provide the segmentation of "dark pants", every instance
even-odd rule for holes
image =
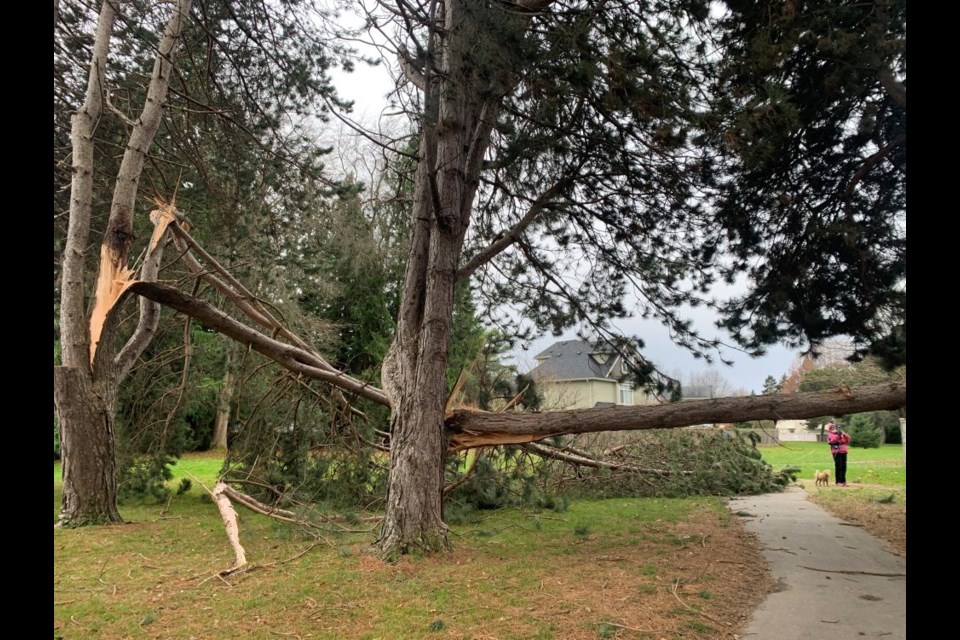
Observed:
[[[834,453],[833,455],[835,466],[835,484],[842,483],[846,483],[847,453]]]

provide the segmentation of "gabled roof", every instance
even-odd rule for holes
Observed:
[[[611,346],[603,344],[593,346],[581,340],[559,341],[535,356],[539,363],[530,373],[534,380],[569,380],[593,378],[609,378],[611,370],[619,363],[620,357]],[[619,366],[615,369],[619,372]]]

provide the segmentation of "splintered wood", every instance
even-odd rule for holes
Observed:
[[[125,290],[136,281],[133,277],[135,271],[123,264],[123,257],[104,242],[100,251],[100,267],[96,285],[94,306],[90,321],[90,362],[93,363],[107,316]],[[175,204],[172,202],[168,204],[157,200],[159,208],[150,212],[150,219],[154,227],[147,253],[147,257],[156,249],[169,224],[175,220]]]
[[[235,554],[235,561],[232,567],[223,573],[235,571],[246,564],[245,552],[240,541],[237,514],[230,500],[225,494],[229,487],[222,481],[218,481],[211,493],[223,520],[226,533]]]

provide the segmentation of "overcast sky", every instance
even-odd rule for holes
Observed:
[[[723,349],[722,353],[725,359],[734,361],[734,365],[728,366],[716,360],[712,366],[692,356],[689,352],[673,344],[666,329],[658,323],[639,320],[627,320],[618,325],[621,331],[629,335],[636,335],[645,341],[643,355],[657,365],[659,369],[670,375],[680,374],[681,382],[685,381],[693,374],[703,373],[714,368],[729,384],[731,390],[741,389],[750,392],[761,393],[766,376],[772,376],[778,380],[792,368],[798,354],[784,347],[772,347],[764,357],[751,358],[731,348]],[[572,330],[560,337],[546,336],[515,350],[514,362],[522,372],[535,366],[534,356],[560,340],[577,339],[576,332]],[[702,319],[697,325],[705,335],[713,335],[709,330],[712,326],[709,321]]]
[[[654,321],[628,320],[618,324],[618,329],[628,335],[637,335],[645,341],[644,355],[666,373],[672,375],[681,374],[681,382],[692,374],[702,373],[711,368],[716,369],[732,388],[760,393],[767,375],[778,379],[790,370],[798,355],[797,351],[778,346],[769,349],[767,355],[760,358],[751,358],[732,348],[722,349],[723,356],[735,364],[728,367],[717,361],[712,365],[695,358],[684,349],[677,347],[671,342],[666,328]],[[376,122],[387,106],[386,96],[392,89],[392,81],[385,66],[371,67],[358,63],[355,72],[348,74],[336,71],[332,75],[340,97],[354,101],[354,119],[369,126]],[[533,357],[556,341],[576,338],[576,332],[572,330],[560,337],[547,336],[515,350],[513,363],[524,372],[536,364]],[[714,318],[698,308],[692,317],[698,330],[707,338],[721,336],[714,327]],[[726,339],[725,343],[732,344],[732,340]]]

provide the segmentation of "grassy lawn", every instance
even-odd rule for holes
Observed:
[[[743,539],[737,522],[718,498],[578,500],[563,512],[494,511],[472,524],[452,527],[453,552],[439,556],[405,557],[395,564],[384,564],[366,553],[375,536],[370,525],[326,530],[319,536],[240,509],[241,538],[250,563],[245,571],[225,577],[216,575],[234,559],[217,511],[194,480],[192,491],[163,503],[121,504],[125,525],[54,531],[54,638],[146,638],[196,640],[227,638],[429,639],[574,640],[601,638],[681,638],[702,640],[728,638],[731,627],[714,621],[741,622],[764,589],[762,572],[742,569],[762,565]],[[198,455],[179,460],[171,486],[189,475],[211,487],[221,465],[217,457]],[[59,465],[55,465],[55,515],[61,492]]]
[[[451,640],[587,640],[613,638],[709,640],[727,638],[746,620],[770,585],[759,551],[747,544],[740,525],[718,498],[576,500],[565,512],[511,510],[487,512],[481,520],[450,528],[455,551],[437,556],[408,556],[393,564],[383,564],[367,553],[375,535],[372,524],[329,528],[318,536],[239,508],[241,538],[250,564],[241,573],[219,577],[234,559],[218,513],[199,483],[212,487],[222,463],[218,455],[194,454],[177,461],[171,488],[186,476],[194,482],[191,490],[164,503],[122,504],[123,525],[54,531],[54,637],[76,639],[156,638],[163,639],[278,638],[368,640],[436,639]],[[849,475],[851,489],[813,487],[813,470],[833,467],[824,443],[792,443],[760,449],[773,467],[800,466],[800,481],[817,503],[864,527],[880,526],[876,533],[899,544],[897,535],[905,536],[905,471],[900,446],[850,450]],[[60,505],[60,466],[54,463],[54,521]]]
[[[874,535],[887,541],[898,555],[906,556],[906,469],[901,445],[884,445],[873,449],[851,448],[848,454],[847,479],[851,486],[844,488],[835,487],[833,477],[829,487],[817,487],[812,479],[816,470],[829,469],[833,474],[834,466],[827,444],[817,442],[794,442],[759,447],[765,460],[778,470],[788,466],[800,467],[798,482],[808,493],[809,499],[845,521],[862,527]]]
[[[878,448],[865,449],[861,448],[850,448],[848,455],[847,480],[853,484],[874,485],[906,489],[906,467],[904,463],[901,445],[883,445]],[[801,469],[800,478],[812,478],[815,471],[825,469],[833,470],[833,461],[827,444],[816,442],[790,442],[779,445],[766,445],[758,447],[766,461],[778,470],[788,466],[795,466]]]

